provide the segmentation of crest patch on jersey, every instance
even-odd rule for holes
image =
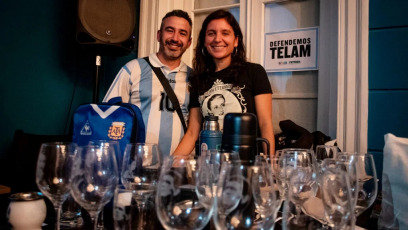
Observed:
[[[108,133],[108,137],[114,140],[119,140],[123,138],[124,137],[125,129],[125,123],[123,122],[112,122],[111,126],[109,128]]]

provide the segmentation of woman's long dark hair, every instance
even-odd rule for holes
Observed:
[[[233,75],[234,85],[238,85],[239,81],[238,77],[240,68],[246,61],[245,47],[243,43],[243,35],[241,30],[239,24],[231,13],[227,11],[223,10],[217,10],[208,15],[203,22],[202,27],[200,31],[195,50],[195,56],[193,60],[193,67],[194,71],[193,76],[193,80],[197,80],[199,82],[205,80],[207,75],[214,72],[216,67],[212,56],[209,54],[204,46],[206,31],[208,26],[211,21],[218,19],[225,19],[232,28],[236,37],[238,38],[238,45],[236,51],[233,52],[232,57],[230,68],[231,70],[231,75]]]

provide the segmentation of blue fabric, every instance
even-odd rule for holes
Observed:
[[[121,149],[122,155],[125,148],[128,143],[144,143],[146,136],[145,127],[140,109],[135,105],[128,103],[122,103],[118,102],[118,98],[114,98],[107,103],[97,104],[86,104],[78,107],[74,114],[73,123],[73,142],[77,143],[80,146],[86,145],[90,141],[95,140],[118,141]]]

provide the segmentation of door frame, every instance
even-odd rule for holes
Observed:
[[[338,0],[339,23],[338,48],[338,75],[337,128],[337,135],[338,143],[344,152],[367,152],[368,103],[368,57],[369,13],[369,0]]]

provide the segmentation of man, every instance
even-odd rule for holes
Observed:
[[[122,101],[134,104],[141,109],[142,114],[146,129],[146,143],[157,143],[163,157],[171,154],[177,146],[184,134],[182,123],[165,92],[165,91],[159,80],[150,66],[144,59],[140,58],[129,62],[120,70],[106,95],[104,99],[105,102],[112,98],[120,96]],[[191,44],[191,37],[192,23],[191,19],[187,13],[181,10],[173,10],[165,15],[162,20],[160,29],[157,33],[157,39],[159,43],[159,51],[149,55],[149,60],[153,66],[159,67],[168,80],[176,95],[180,104],[185,121],[188,117],[189,90],[188,92],[188,76],[192,70],[184,63],[181,60],[182,55]]]

